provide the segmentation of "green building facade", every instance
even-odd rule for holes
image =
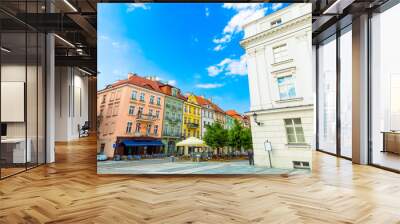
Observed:
[[[179,96],[176,89],[174,87],[171,92],[171,96],[166,95],[165,100],[164,117],[163,122],[162,141],[164,144],[165,153],[168,155],[173,155],[176,151],[176,143],[182,140],[182,126],[183,104],[184,100],[182,98],[178,98]]]
[[[226,115],[225,116],[225,126],[224,128],[228,130],[232,128],[234,124],[234,118],[230,117],[232,116]]]

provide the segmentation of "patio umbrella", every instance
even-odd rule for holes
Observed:
[[[190,137],[186,139],[177,143],[176,146],[180,147],[184,147],[184,154],[187,155],[188,155],[188,149],[189,147],[200,148],[207,147],[207,146],[204,142],[204,141],[195,137]]]
[[[180,146],[195,147],[207,147],[207,146],[204,142],[204,141],[195,137],[190,137],[186,139],[177,143],[176,146]]]

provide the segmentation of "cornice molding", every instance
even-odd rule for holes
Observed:
[[[312,21],[311,20],[312,16],[310,12],[309,14],[304,15],[295,19],[289,21],[285,23],[280,25],[280,26],[269,29],[255,35],[249,37],[241,41],[240,44],[242,47],[246,49],[251,44],[267,38],[279,32],[283,32],[295,26],[308,20]],[[311,24],[310,22],[310,26],[311,28]]]

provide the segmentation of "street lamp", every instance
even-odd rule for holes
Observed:
[[[257,115],[254,111],[253,115],[254,121],[258,126],[261,126],[263,124],[257,120]]]

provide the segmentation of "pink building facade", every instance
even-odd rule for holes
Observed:
[[[138,155],[160,153],[164,147],[161,143],[161,139],[164,109],[164,103],[165,95],[160,92],[158,81],[140,77],[134,74],[129,74],[127,79],[115,83],[98,92],[98,128],[98,151],[104,153],[109,158],[113,158],[115,153],[121,154],[133,154]]]

